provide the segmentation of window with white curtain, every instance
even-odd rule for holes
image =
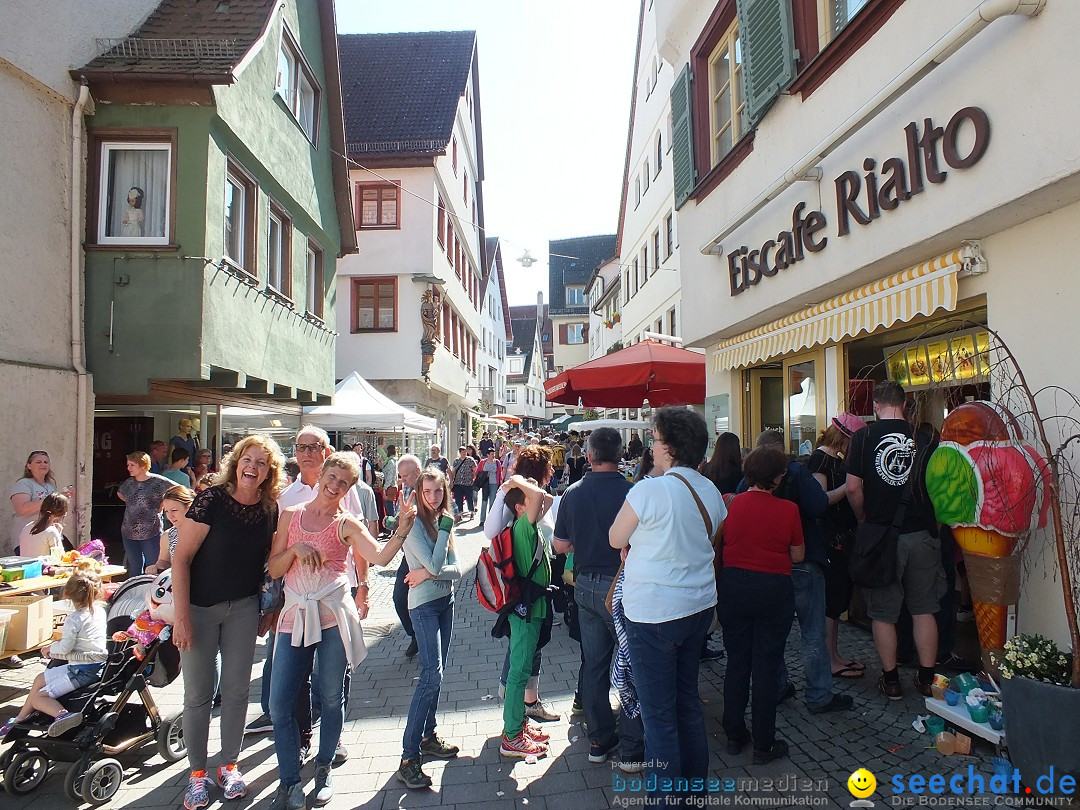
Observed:
[[[146,245],[166,245],[170,239],[172,143],[102,142],[98,207],[97,240],[99,244]]]

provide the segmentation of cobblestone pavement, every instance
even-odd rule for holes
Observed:
[[[544,653],[541,693],[564,717],[545,726],[552,736],[550,756],[534,764],[502,759],[497,752],[502,719],[497,683],[505,649],[503,641],[490,638],[492,615],[477,604],[471,570],[484,539],[473,521],[464,525],[457,547],[469,570],[458,585],[454,635],[439,708],[439,734],[463,749],[458,759],[424,765],[435,783],[430,790],[407,791],[395,778],[406,714],[418,673],[418,660],[404,657],[406,642],[393,610],[391,595],[397,564],[372,571],[372,616],[364,623],[370,654],[353,677],[351,704],[342,736],[351,758],[334,772],[335,795],[330,808],[468,807],[477,809],[581,810],[614,806],[640,795],[612,788],[627,776],[608,764],[589,764],[587,736],[569,717],[579,662],[579,649],[560,625]],[[749,751],[729,757],[720,723],[724,661],[702,664],[701,690],[710,741],[711,776],[736,782],[729,791],[712,794],[712,804],[746,804],[751,799],[768,799],[768,806],[847,807],[852,799],[845,786],[849,773],[862,766],[874,772],[878,779],[877,807],[887,806],[888,781],[893,774],[967,773],[969,765],[987,775],[992,749],[976,740],[973,756],[943,758],[910,725],[923,704],[909,685],[903,701],[889,702],[876,693],[877,662],[869,634],[845,624],[841,630],[841,650],[867,665],[867,675],[859,680],[836,680],[836,687],[856,700],[852,711],[819,716],[810,715],[801,701],[801,669],[797,630],[789,641],[786,661],[800,694],[778,709],[778,735],[791,743],[791,758],[755,768]],[[187,779],[186,762],[166,765],[151,746],[123,757],[125,782],[109,807],[180,807]],[[240,765],[250,781],[249,796],[232,804],[238,809],[267,807],[276,787],[277,772],[271,735],[247,737]],[[4,810],[69,808],[62,787],[65,764],[56,764],[41,788],[24,798],[0,798]],[[12,716],[43,662],[32,658],[22,670],[0,670],[0,718]],[[167,716],[181,710],[181,678],[154,694]],[[253,676],[249,720],[257,716],[263,645],[260,640]],[[211,788],[211,808],[222,804],[221,791]],[[305,787],[311,788],[314,764],[304,768]],[[212,764],[217,741],[211,736]],[[901,674],[910,685],[911,669]]]

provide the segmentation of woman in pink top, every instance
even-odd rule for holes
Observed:
[[[386,566],[401,548],[405,538],[399,533],[381,549],[361,522],[342,510],[341,501],[361,475],[354,453],[333,453],[324,463],[315,500],[281,512],[268,564],[269,576],[285,578],[285,602],[277,627],[271,681],[270,710],[281,782],[271,807],[275,810],[298,810],[306,805],[300,777],[300,739],[293,708],[315,653],[319,655],[319,688],[323,705],[313,804],[323,806],[333,797],[330,768],[342,729],[342,691],[346,665],[355,668],[366,655],[359,615],[351,596],[345,563],[349,550],[373,563]],[[405,523],[411,526],[410,502]]]

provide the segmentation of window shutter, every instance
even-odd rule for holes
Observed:
[[[790,0],[738,0],[740,34],[744,59],[744,84],[750,126],[757,123],[780,93],[792,80],[795,74],[795,49]]]
[[[680,208],[690,196],[697,181],[694,154],[692,104],[691,93],[692,75],[688,63],[676,77],[670,93],[672,129],[672,160],[676,209]]]
[[[560,345],[567,345],[568,341],[568,325],[564,323],[559,325],[559,341]]]

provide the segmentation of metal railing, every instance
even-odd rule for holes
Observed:
[[[97,38],[95,41],[103,57],[114,58],[149,59],[172,59],[183,58],[206,59],[233,59],[242,55],[238,39],[202,38],[152,38],[131,36],[123,38]]]

